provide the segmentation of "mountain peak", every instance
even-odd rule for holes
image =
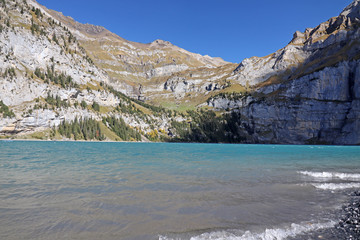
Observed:
[[[150,44],[151,47],[161,47],[174,46],[173,44],[168,41],[166,41],[159,39],[157,39],[152,42]]]
[[[104,27],[90,24],[88,23],[85,24],[83,24],[84,28],[84,29],[88,34],[95,35],[101,34],[103,32],[107,30]]]
[[[340,15],[343,16],[351,18],[360,18],[360,0],[354,0],[353,2],[344,9]]]

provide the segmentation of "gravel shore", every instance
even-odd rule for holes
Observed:
[[[335,227],[336,230],[340,233],[342,233],[342,236],[336,235],[343,238],[338,238],[341,239],[354,239],[359,240],[360,238],[360,191],[357,191],[351,194],[351,201],[347,205],[343,207],[343,215],[340,221]]]
[[[316,240],[320,239],[329,240],[360,240],[360,191],[356,191],[351,194],[349,202],[343,206],[341,211],[339,212],[340,218],[339,222],[332,228],[325,229],[295,237],[296,238],[289,238],[295,240]]]

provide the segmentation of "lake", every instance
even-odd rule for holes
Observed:
[[[285,239],[332,227],[338,220],[338,211],[349,198],[348,194],[360,188],[360,146],[311,146],[255,145],[144,143],[59,142],[0,141],[0,239],[122,239],[126,240],[149,239],[172,240],[193,239]]]

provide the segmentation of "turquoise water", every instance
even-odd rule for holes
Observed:
[[[12,142],[0,141],[0,239],[195,239],[284,239],[309,231],[331,227],[337,220],[337,211],[348,198],[347,193],[360,189],[360,147],[318,146],[239,145],[142,143],[37,142],[28,142],[16,141]]]

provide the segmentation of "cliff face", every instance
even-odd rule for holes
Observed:
[[[73,95],[79,90],[71,87],[62,87],[57,84],[50,84],[46,82],[34,73],[38,69],[44,74],[51,66],[57,73],[66,72],[66,74],[73,83],[79,85],[96,84],[92,79],[96,79],[99,81],[107,81],[106,75],[92,64],[85,60],[86,54],[78,45],[75,41],[68,41],[71,33],[60,27],[57,23],[47,22],[47,17],[44,13],[32,11],[32,2],[28,3],[7,1],[2,3],[0,8],[1,16],[1,25],[0,44],[1,48],[0,59],[1,72],[0,81],[0,94],[2,102],[11,108],[15,115],[11,118],[2,118],[0,121],[0,131],[7,131],[12,128],[15,132],[19,132],[36,129],[47,128],[58,125],[64,119],[64,115],[75,117],[75,109],[69,110],[69,114],[64,113],[60,114],[47,108],[40,108],[33,111],[35,104],[43,104],[46,97],[50,94],[54,96],[58,96],[63,100],[70,100]],[[96,99],[100,101],[100,93],[86,96],[88,102]],[[103,99],[104,104],[111,105],[113,96],[108,95]],[[72,99],[72,101],[81,101],[85,99],[84,93],[78,95],[78,99]],[[79,115],[84,113],[79,112]]]
[[[236,64],[230,63],[218,58],[192,53],[174,45],[167,41],[159,39],[147,44],[133,42],[126,40],[107,30],[101,27],[88,24],[82,24],[55,11],[49,10],[43,7],[43,9],[67,26],[78,38],[81,44],[86,50],[96,65],[106,71],[110,77],[112,86],[126,95],[160,105],[165,101],[176,103],[183,100],[186,95],[191,95],[191,101],[198,105],[202,100],[197,99],[198,97],[214,90],[224,88],[225,84],[224,79],[236,68]],[[213,87],[209,86],[211,83]]]
[[[160,116],[156,117],[149,112],[148,120],[141,119],[133,112],[123,112],[115,110],[120,104],[127,109],[137,109],[130,100],[118,94],[114,91],[110,91],[108,87],[111,83],[111,79],[105,71],[95,65],[72,31],[46,11],[35,1],[30,0],[26,1],[21,0],[11,1],[0,1],[0,116],[0,135],[25,135],[41,131],[47,132],[45,138],[50,137],[50,129],[58,127],[64,121],[68,122],[77,119],[85,119],[90,118],[100,121],[105,117],[111,116],[124,119],[126,123],[134,128],[142,128],[144,134],[154,128],[164,128],[168,121]],[[92,31],[101,31],[101,27]]]
[[[245,82],[253,86],[253,90],[249,95],[241,96],[236,99],[227,97],[214,97],[208,103],[218,109],[232,108],[241,115],[241,130],[239,134],[246,137],[246,142],[303,144],[307,143],[328,144],[360,144],[360,87],[360,31],[359,27],[360,7],[359,1],[354,1],[337,17],[333,18],[313,29],[307,29],[304,33],[296,32],[293,39],[288,46],[265,58],[250,58],[240,64],[232,77],[244,85]]]
[[[306,143],[339,144],[360,144],[360,105],[359,92],[360,77],[359,73],[360,61],[340,62],[336,67],[325,68],[324,70],[307,75],[289,82],[273,86],[277,92],[276,96],[268,96],[262,99],[257,98],[238,110],[241,114],[243,130],[243,134],[247,136],[248,142],[279,143],[302,144]],[[268,88],[262,90],[268,90]]]

